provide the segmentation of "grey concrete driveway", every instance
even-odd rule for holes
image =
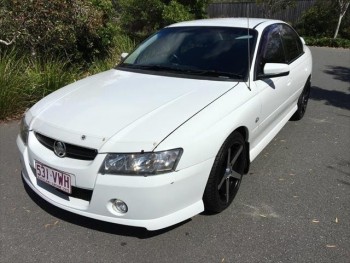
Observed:
[[[312,48],[314,59],[314,69],[311,98],[306,115],[303,120],[296,122],[289,122],[277,136],[252,164],[250,172],[244,179],[240,190],[234,202],[229,209],[218,215],[199,215],[181,224],[161,231],[151,232],[142,229],[104,223],[65,212],[42,201],[23,185],[20,175],[20,168],[15,141],[18,130],[18,122],[12,122],[0,125],[0,243],[0,262],[250,262],[350,262],[350,51],[341,49],[319,48]]]

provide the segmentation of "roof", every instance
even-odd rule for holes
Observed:
[[[212,19],[207,19],[188,21],[177,23],[169,26],[169,27],[196,26],[209,26],[230,27],[236,27],[247,28],[248,24],[248,19],[246,18],[216,18]],[[267,22],[270,24],[276,22],[276,23],[280,23],[283,21],[277,20],[268,19],[260,18],[249,18],[249,28],[253,29],[253,28],[262,23]]]

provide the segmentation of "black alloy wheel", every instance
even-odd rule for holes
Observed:
[[[228,207],[232,202],[237,193],[240,186],[246,163],[246,151],[245,142],[242,136],[239,132],[233,132],[226,140],[219,151],[214,162],[203,197],[204,204],[207,211],[217,213],[222,211]]]

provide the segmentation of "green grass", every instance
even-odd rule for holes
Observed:
[[[25,76],[25,62],[23,58],[18,58],[14,52],[9,52],[4,54],[0,54],[0,120],[4,119],[9,116],[17,114],[24,108],[24,104],[25,99],[20,97],[22,87],[24,86],[27,80]]]

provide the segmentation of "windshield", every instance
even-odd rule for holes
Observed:
[[[236,79],[241,80],[246,79],[248,71],[248,42],[249,40],[250,51],[254,50],[257,32],[254,30],[249,30],[249,36],[247,28],[215,27],[170,27],[162,30],[153,35],[145,41],[119,65],[118,69],[130,70],[140,72],[146,71],[150,74],[161,74],[165,73],[178,74],[187,77],[192,75],[202,78]]]

